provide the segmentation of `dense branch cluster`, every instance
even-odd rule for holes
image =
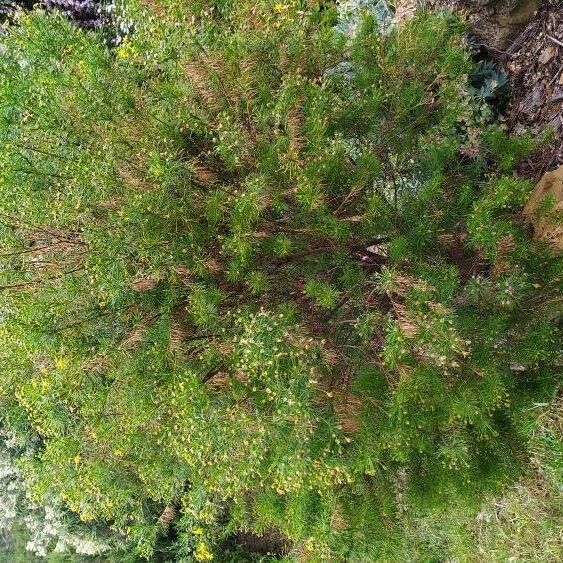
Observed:
[[[477,95],[469,77],[476,69],[462,40],[463,26],[453,15],[422,12],[393,26],[368,11],[344,34],[332,1],[128,1],[126,5],[135,30],[115,50],[54,14],[22,13],[3,39],[5,51],[0,60],[0,290],[0,400],[3,426],[40,444],[21,467],[28,492],[37,502],[56,497],[83,521],[105,524],[147,558],[172,541],[177,558],[206,560],[239,531],[276,532],[301,560],[375,560],[399,553],[401,502],[426,507],[471,500],[512,480],[525,460],[530,405],[551,400],[561,369],[561,259],[544,241],[534,240],[521,212],[532,186],[512,172],[519,159],[535,148],[529,137],[510,138],[491,123],[486,96]]]

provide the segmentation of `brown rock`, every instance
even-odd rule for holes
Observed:
[[[455,4],[461,7],[468,13],[472,32],[489,47],[501,51],[507,48],[533,18],[539,8],[540,0],[459,0]]]
[[[416,4],[415,0],[399,0],[395,6],[395,18],[398,25],[399,25],[413,17],[416,11]]]
[[[534,228],[534,237],[546,240],[556,251],[563,251],[563,166],[560,167],[554,171],[545,173],[537,184],[531,195],[529,200],[523,210],[523,214],[532,224]],[[555,205],[546,213],[537,213],[541,209],[541,205],[547,196],[553,197],[555,201]]]

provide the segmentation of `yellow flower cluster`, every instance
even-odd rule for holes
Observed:
[[[195,551],[194,556],[197,561],[209,561],[213,559],[213,554],[209,550],[205,543],[206,542],[201,541],[198,545]]]

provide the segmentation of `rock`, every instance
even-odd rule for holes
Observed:
[[[487,47],[500,51],[505,50],[533,18],[539,8],[540,0],[463,0],[459,3],[469,15],[471,30]]]
[[[413,17],[416,11],[416,0],[399,0],[395,6],[395,19],[398,26],[407,21]]]
[[[535,238],[540,238],[548,242],[556,251],[563,251],[563,166],[560,167],[554,171],[545,173],[537,184],[531,195],[529,200],[523,210],[523,214],[533,225]],[[548,196],[554,199],[554,206],[546,213],[541,213],[542,204]]]

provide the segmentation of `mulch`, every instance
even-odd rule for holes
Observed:
[[[522,164],[521,172],[532,178],[538,178],[545,172],[563,164],[563,0],[545,0],[541,5],[535,17],[505,51],[495,54],[510,79],[512,93],[508,107],[502,118],[507,129],[514,134],[520,134],[526,130],[538,136],[547,130],[551,130],[551,140],[535,154]]]
[[[426,0],[428,5],[441,9],[461,10],[468,18],[470,29],[470,43],[480,47],[479,57],[493,59],[508,74],[511,90],[510,100],[500,116],[501,125],[512,134],[519,135],[527,130],[537,137],[551,130],[550,140],[520,165],[518,173],[536,181],[547,171],[553,170],[563,163],[563,0],[542,0],[534,17],[509,44],[500,49],[498,38],[501,34],[494,13],[494,2],[471,0]]]

